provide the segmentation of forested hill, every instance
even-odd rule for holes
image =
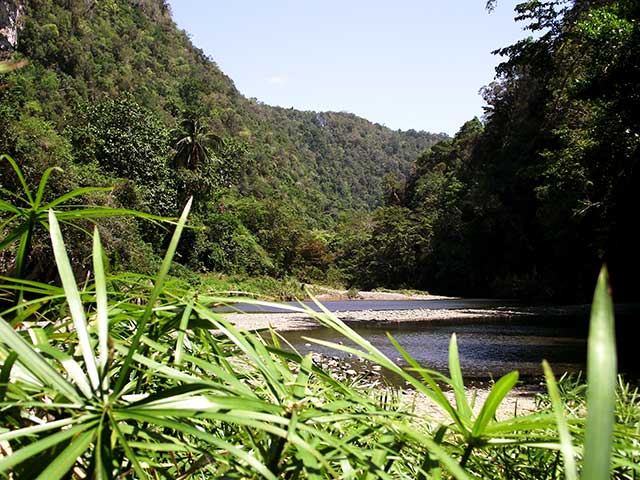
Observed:
[[[217,146],[223,139],[225,146],[218,154],[235,172],[226,179],[227,184],[237,184],[241,194],[264,198],[278,198],[294,206],[312,224],[325,222],[326,213],[350,209],[371,209],[381,203],[385,173],[407,174],[414,159],[443,136],[422,132],[397,132],[347,113],[314,113],[272,107],[244,98],[211,58],[192,44],[187,34],[176,27],[164,0],[15,0],[6,4],[3,16],[7,32],[18,16],[17,54],[30,60],[29,66],[3,79],[0,150],[23,158],[32,153],[33,143],[20,151],[27,117],[60,138],[55,143],[76,161],[96,161],[115,177],[131,177],[133,170],[115,167],[109,159],[87,146],[87,132],[78,132],[77,128],[87,124],[103,129],[109,122],[103,117],[131,110],[131,119],[138,114],[166,131],[166,143],[151,154],[169,159],[176,130],[186,129]],[[5,50],[11,46],[5,40],[2,45]],[[93,146],[101,139],[90,138]]]

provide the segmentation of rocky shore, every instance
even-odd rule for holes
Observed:
[[[530,310],[518,309],[414,309],[412,310],[369,310],[334,312],[335,316],[348,324],[364,324],[369,323],[382,324],[392,324],[435,321],[478,321],[476,320],[536,314]],[[280,331],[307,330],[319,327],[318,321],[308,313],[278,313],[230,314],[225,317],[238,327],[248,330],[266,329],[270,327]]]
[[[445,422],[450,420],[439,406],[428,397],[407,384],[403,385],[392,385],[385,379],[382,367],[360,358],[347,359],[335,356],[329,356],[317,353],[312,353],[313,364],[328,373],[337,380],[348,383],[357,383],[359,387],[371,392],[375,392],[382,397],[388,398],[395,398],[400,405],[419,417],[432,421]],[[536,411],[536,395],[546,390],[542,384],[529,384],[516,387],[508,394],[498,408],[496,415],[499,420],[530,414]],[[466,387],[467,396],[475,414],[478,414],[488,395],[492,386],[492,382],[475,382]],[[455,404],[455,397],[454,392],[445,388],[445,395],[450,403]]]

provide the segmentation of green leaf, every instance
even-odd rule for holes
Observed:
[[[12,368],[18,356],[15,352],[11,352],[5,360],[0,371],[0,402],[4,402],[6,393],[10,378]]]
[[[98,371],[93,349],[91,343],[84,309],[68,257],[60,229],[54,212],[49,210],[49,219],[52,244],[58,270],[66,296],[69,308],[78,339],[80,349],[85,363],[85,367],[94,391],[98,391],[100,387],[100,376]]]
[[[517,371],[513,371],[501,377],[492,388],[484,403],[482,408],[473,426],[471,434],[473,438],[479,438],[485,433],[485,429],[489,422],[494,418],[498,407],[507,394],[508,394],[518,381],[519,375]]]
[[[614,308],[609,289],[608,271],[603,267],[599,276],[593,300],[588,341],[587,374],[587,421],[583,457],[584,457],[582,478],[586,480],[602,480],[610,478],[612,440],[615,418],[614,414],[616,395],[617,359],[615,341]]]
[[[44,195],[45,188],[48,181],[49,177],[53,171],[63,172],[62,168],[56,167],[50,167],[46,169],[41,178],[38,189],[36,195],[35,201],[32,208],[36,209],[39,207]]]
[[[577,480],[577,475],[574,451],[568,426],[564,413],[564,406],[562,402],[557,384],[551,368],[545,359],[543,362],[543,368],[547,385],[558,429],[560,440],[561,451],[564,462],[565,479],[569,480]]]
[[[34,436],[40,433],[63,428],[76,423],[80,423],[96,418],[92,415],[82,416],[72,417],[60,420],[48,422],[5,432],[0,434],[0,441],[7,441],[27,436]]]
[[[115,419],[111,419],[111,423],[114,433],[115,431],[117,437],[125,452],[127,458],[131,461],[133,468],[140,479],[146,479],[150,477],[147,474],[142,468],[136,454],[135,454],[130,445],[128,440],[123,433],[119,427],[118,423]]]
[[[449,349],[449,369],[451,377],[451,382],[455,395],[458,414],[465,419],[471,419],[472,412],[466,397],[464,384],[459,359],[459,354],[457,344],[457,338],[455,332],[451,337]]]
[[[48,344],[40,344],[36,346],[40,351],[50,356],[59,362],[65,370],[69,377],[78,388],[88,399],[92,398],[93,394],[91,387],[87,378],[79,364],[71,356],[52,347]]]
[[[22,214],[22,210],[19,208],[5,201],[0,199],[0,211],[4,211],[16,214],[16,216],[20,216]],[[5,226],[12,220],[17,217],[12,217],[12,218],[6,221],[6,222],[0,225]]]
[[[0,460],[0,473],[11,471],[12,468],[26,460],[34,457],[42,452],[83,432],[90,428],[94,427],[97,421],[94,421],[67,429],[45,437],[39,440],[29,444],[25,447],[13,452],[10,456],[5,457]]]
[[[293,394],[296,399],[304,399],[306,394],[306,389],[309,378],[309,373],[312,367],[312,355],[308,353],[304,358],[299,368],[299,372],[294,384]]]
[[[25,180],[21,170],[15,161],[8,155],[4,154],[0,156],[0,160],[6,160],[9,162],[17,176],[21,184],[30,204],[34,204],[34,201],[28,186]]]
[[[109,354],[109,321],[108,310],[109,308],[107,294],[106,280],[103,261],[104,255],[100,239],[100,235],[97,227],[95,227],[93,241],[93,260],[96,296],[96,309],[98,332],[98,345],[100,373],[102,377],[102,383],[101,388],[103,393],[106,397],[109,387],[109,376],[106,371]]]
[[[82,187],[62,195],[53,200],[42,207],[42,210],[48,210],[53,208],[66,202],[71,199],[90,193],[103,192],[107,192],[113,190],[113,187]],[[105,207],[104,209],[109,209]]]
[[[192,204],[193,198],[190,198],[185,207],[177,225],[159,271],[155,279],[155,284],[153,289],[147,300],[147,306],[144,313],[137,326],[136,331],[125,359],[122,366],[114,389],[115,393],[119,393],[128,381],[134,355],[137,351],[139,346],[140,340],[145,330],[146,324],[151,317],[155,303],[164,285],[165,280],[171,266],[171,263],[174,256]]]
[[[416,372],[420,373],[421,377],[428,384],[425,385],[411,375],[405,372],[403,377],[413,385],[417,389],[429,397],[447,413],[453,421],[457,424],[461,431],[466,433],[467,429],[459,416],[457,411],[451,404],[428,370],[421,367],[405,349],[387,332],[387,336],[396,349]]]
[[[215,449],[223,449],[242,460],[251,466],[264,477],[273,480],[277,480],[275,476],[270,472],[266,466],[253,455],[213,434],[201,430],[184,422],[173,420],[167,417],[140,415],[131,415],[132,418],[136,418],[140,421],[161,426],[188,434],[209,443],[213,447],[210,451],[215,454]],[[141,478],[148,478],[146,475]]]
[[[95,436],[95,430],[91,430],[80,434],[49,464],[45,470],[40,473],[36,480],[58,480],[66,476],[69,470],[73,467],[77,460],[89,447],[93,441]]]
[[[175,353],[174,364],[178,366],[182,364],[182,361],[184,353],[184,340],[189,321],[193,308],[193,300],[189,300],[189,301],[185,307],[182,315],[179,327],[176,343]]]
[[[45,384],[50,386],[55,389],[56,393],[63,394],[70,400],[81,404],[82,400],[80,396],[72,385],[65,379],[10,326],[5,320],[0,317],[0,342],[5,344],[18,354],[19,361],[28,371]]]

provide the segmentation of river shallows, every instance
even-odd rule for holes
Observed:
[[[403,363],[398,353],[387,338],[387,331],[423,366],[442,371],[447,370],[448,349],[451,333],[457,334],[463,374],[468,378],[482,379],[499,376],[513,370],[519,370],[523,377],[535,377],[541,374],[541,361],[546,358],[557,372],[584,370],[585,365],[587,326],[583,320],[564,318],[560,323],[558,318],[527,317],[514,319],[489,319],[471,323],[450,323],[436,322],[407,323],[400,325],[390,325],[354,327],[356,331],[393,360]],[[327,341],[349,343],[333,331],[324,328],[308,331],[294,331],[283,334],[300,353],[316,352],[331,356],[347,356],[340,352],[314,344],[303,337],[315,338]]]

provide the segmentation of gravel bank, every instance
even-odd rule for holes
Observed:
[[[370,310],[334,312],[337,317],[349,324],[364,324],[368,323],[385,324],[392,324],[431,321],[445,321],[458,320],[465,321],[496,318],[518,315],[532,315],[531,311],[508,309],[493,310],[487,309],[461,309],[457,310],[441,309],[415,309],[413,310],[386,310],[380,311]],[[264,329],[270,327],[280,331],[306,330],[318,327],[318,322],[305,313],[262,313],[258,314],[229,314],[226,318],[239,327],[248,330]]]

